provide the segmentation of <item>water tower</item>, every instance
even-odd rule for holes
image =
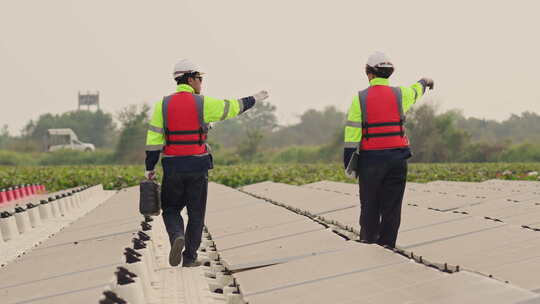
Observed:
[[[78,109],[80,110],[82,105],[83,106],[87,106],[87,110],[91,110],[90,109],[91,106],[95,106],[97,111],[98,110],[100,109],[99,104],[99,91],[93,93],[88,91],[85,93],[78,92]]]

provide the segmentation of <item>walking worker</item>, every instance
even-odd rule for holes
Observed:
[[[185,59],[177,62],[174,68],[173,77],[177,84],[177,92],[156,103],[147,134],[146,149],[146,179],[153,179],[155,175],[154,168],[162,153],[163,176],[161,194],[163,218],[171,245],[169,260],[170,266],[178,266],[183,260],[182,267],[195,267],[201,264],[197,259],[197,251],[200,245],[205,215],[208,181],[208,170],[213,168],[212,157],[207,143],[208,123],[233,118],[253,107],[256,102],[266,99],[269,95],[265,90],[254,95],[238,99],[223,100],[201,95],[203,75],[191,61]],[[180,212],[187,206],[188,222],[184,233],[184,222]]]
[[[407,169],[407,159],[411,157],[411,152],[404,128],[405,114],[411,107],[424,93],[427,88],[433,89],[434,82],[428,78],[423,78],[416,83],[409,87],[390,87],[388,78],[394,73],[394,66],[388,57],[379,51],[369,57],[365,69],[370,85],[367,89],[361,91],[354,97],[349,110],[345,130],[344,161],[345,167],[354,171],[359,179],[360,195],[360,241],[395,248],[400,222],[402,201],[406,185]]]

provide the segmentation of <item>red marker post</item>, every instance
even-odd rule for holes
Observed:
[[[21,191],[19,186],[15,186],[14,190],[13,190],[14,195],[14,199],[17,200],[21,198],[22,196]]]
[[[25,185],[21,185],[20,188],[21,199],[22,198],[24,198],[28,196],[27,189],[26,191],[26,187]]]
[[[35,184],[31,184],[30,186],[31,192],[33,195],[37,194],[37,185]]]
[[[13,200],[14,198],[13,190],[12,188],[8,188],[6,192],[7,202],[8,200],[8,202]]]
[[[32,190],[32,185],[30,184],[26,184],[27,194],[30,196],[34,194]]]
[[[6,202],[7,202],[7,198],[6,191],[5,189],[1,189],[0,192],[0,204]]]

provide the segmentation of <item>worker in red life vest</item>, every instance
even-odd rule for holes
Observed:
[[[174,68],[173,77],[177,84],[177,91],[156,103],[147,134],[146,149],[146,178],[151,179],[155,176],[154,167],[162,154],[163,177],[161,195],[163,218],[171,244],[169,259],[170,266],[178,266],[183,260],[182,267],[193,267],[201,265],[197,258],[197,251],[200,245],[204,222],[207,196],[208,178],[208,170],[213,167],[211,154],[207,143],[208,123],[233,118],[253,107],[256,102],[266,99],[269,95],[265,90],[254,95],[238,99],[223,100],[201,95],[203,75],[195,65],[188,60],[184,59],[177,62]],[[185,232],[183,219],[180,213],[187,206],[188,220],[187,227]]]
[[[360,194],[360,241],[370,243],[374,243],[393,248],[395,247],[400,223],[402,201],[406,185],[407,169],[407,159],[411,157],[411,152],[404,128],[405,114],[411,107],[424,93],[427,88],[433,89],[434,82],[428,78],[424,78],[409,87],[390,87],[388,78],[393,74],[394,67],[389,58],[381,52],[376,52],[369,57],[365,69],[370,85],[367,89],[361,91],[354,97],[349,110],[345,131],[344,162],[347,173],[352,174],[359,178]]]

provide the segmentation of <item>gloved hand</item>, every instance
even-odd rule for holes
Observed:
[[[346,169],[345,168],[344,172],[347,177],[352,179],[356,179],[359,177],[357,176],[355,171],[350,171]]]
[[[253,95],[254,98],[256,102],[262,101],[268,98],[269,96],[268,92],[264,90]]]
[[[425,78],[425,77],[420,80],[422,81],[427,85],[425,86],[431,90],[433,90],[434,86],[434,81],[430,78]]]
[[[145,174],[144,175],[146,179],[151,180],[155,178],[155,170],[150,170],[152,171],[145,171]]]

